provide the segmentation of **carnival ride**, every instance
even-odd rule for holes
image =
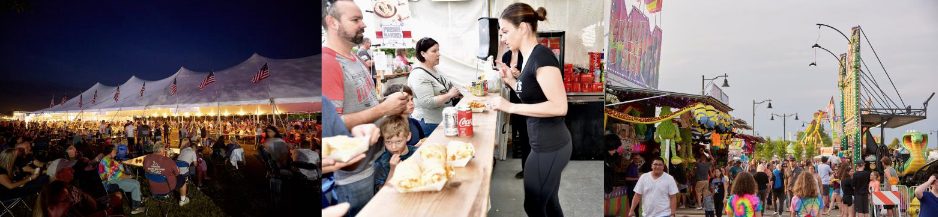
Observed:
[[[860,26],[851,27],[850,36],[833,27],[823,24],[817,24],[819,39],[821,27],[827,27],[836,31],[842,35],[848,43],[846,53],[838,55],[816,43],[811,48],[819,48],[835,57],[838,64],[838,86],[841,98],[840,109],[841,119],[837,121],[841,126],[840,139],[841,150],[853,150],[846,155],[852,156],[854,163],[858,164],[863,161],[864,156],[872,156],[877,163],[879,156],[885,156],[887,150],[883,144],[878,144],[862,137],[872,137],[871,129],[875,127],[880,128],[880,138],[885,137],[884,128],[890,128],[895,129],[922,120],[926,118],[928,104],[934,93],[925,100],[921,108],[913,108],[912,105],[906,104],[899,91],[872,45],[868,37]],[[873,52],[882,72],[888,80],[892,90],[887,92],[890,86],[881,85],[861,55],[861,41]],[[808,66],[817,66],[816,61]]]

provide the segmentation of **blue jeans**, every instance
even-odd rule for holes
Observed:
[[[117,184],[122,191],[127,192],[131,192],[131,197],[134,202],[140,202],[141,200],[141,195],[140,184],[138,180],[127,178],[129,179],[121,179],[114,183],[112,184]]]
[[[334,190],[336,197],[338,203],[348,202],[350,206],[347,216],[356,216],[361,210],[375,194],[374,185],[374,177],[370,177],[347,185],[336,185]]]
[[[421,119],[420,122],[421,128],[423,129],[424,133],[424,135],[428,136],[438,127],[439,123],[428,123],[423,119]]]

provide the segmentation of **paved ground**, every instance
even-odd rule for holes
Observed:
[[[603,192],[603,161],[571,161],[565,169],[562,175],[560,194],[560,200],[565,216],[602,216]],[[514,177],[520,170],[521,159],[511,159],[504,161],[498,161],[495,166],[492,179],[491,196],[491,207],[488,214],[495,217],[506,216],[516,217],[521,216],[527,216],[523,209],[523,181]]]

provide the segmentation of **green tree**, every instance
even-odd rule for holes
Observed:
[[[784,158],[787,154],[787,141],[781,140],[779,141],[774,141],[773,144],[775,150],[775,155],[779,156],[780,158]]]
[[[802,160],[802,155],[805,151],[804,146],[801,144],[796,142],[795,144],[794,142],[794,158],[797,160]]]
[[[808,144],[803,144],[805,145],[804,149],[805,157],[808,158],[812,158],[818,154],[818,150],[817,143],[811,142],[806,143]]]

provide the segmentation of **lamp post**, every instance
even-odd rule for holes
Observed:
[[[850,40],[848,36],[847,36],[841,31],[840,30],[833,27],[829,25],[818,23],[816,24],[819,28],[823,26],[823,27],[827,27],[836,31],[840,34],[849,42]]]
[[[757,101],[753,100],[752,111],[752,132],[754,136],[755,134],[755,111],[756,105],[764,103],[768,103],[767,109],[772,109],[771,99],[767,99],[759,102],[755,102]]]
[[[710,81],[715,80],[720,78],[724,78],[724,81],[722,87],[729,87],[727,77],[728,79],[728,75],[726,74],[712,78],[707,78],[703,75],[702,74],[701,91],[701,95],[705,95],[704,93],[705,83],[706,81]]]
[[[823,47],[822,47],[817,43],[813,45],[812,48],[819,48],[825,51],[833,56],[837,61],[841,67],[842,68],[845,70],[846,70],[846,68],[843,61],[842,62],[841,58],[831,51]],[[816,66],[816,62],[813,62],[808,65],[810,66]]]
[[[787,136],[787,131],[786,126],[787,118],[790,117],[794,116],[794,120],[799,120],[798,115],[797,113],[791,114],[782,114],[780,115],[772,113],[772,116],[770,116],[770,120],[774,120],[774,117],[779,117],[783,118],[783,133],[782,137],[784,141],[785,139],[786,134]]]

